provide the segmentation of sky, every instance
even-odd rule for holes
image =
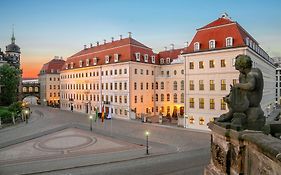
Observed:
[[[21,48],[21,63],[24,78],[31,77],[36,77],[44,63],[48,62],[56,56],[61,56],[65,59],[70,56],[81,50],[85,44],[96,43],[96,41],[111,40],[111,36],[118,40],[120,33],[124,37],[128,36],[127,32],[132,32],[132,37],[151,48],[156,52],[163,50],[165,46],[169,47],[172,43],[178,48],[183,47],[185,42],[190,42],[195,34],[197,29],[217,19],[225,12],[235,21],[236,21],[252,35],[259,43],[262,48],[269,53],[271,57],[281,56],[281,1],[277,0],[209,0],[202,1],[180,0],[72,0],[16,0],[10,1],[4,0],[0,0],[0,48],[4,51],[6,46],[11,42],[12,26],[14,27],[16,42]]]

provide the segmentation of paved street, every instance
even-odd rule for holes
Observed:
[[[143,123],[136,121],[129,121],[120,119],[106,120],[105,123],[98,122],[93,124],[93,131],[90,132],[90,123],[87,115],[73,112],[63,111],[58,109],[38,106],[32,106],[32,116],[28,124],[23,123],[16,126],[0,130],[0,174],[88,174],[174,174],[202,174],[204,166],[209,162],[209,146],[210,134],[202,132],[196,132],[181,128],[176,128]],[[146,148],[145,131],[149,131],[149,155],[145,155]]]

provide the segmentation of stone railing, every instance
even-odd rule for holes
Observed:
[[[211,158],[210,163],[205,169],[204,174],[207,175],[247,175],[277,175],[281,174],[281,140],[271,136],[266,135],[259,131],[253,131],[247,130],[241,131],[237,131],[219,126],[213,123],[208,123],[209,127],[212,131],[211,140]]]

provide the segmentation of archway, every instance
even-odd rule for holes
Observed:
[[[39,100],[39,98],[35,96],[31,95],[30,95],[28,96],[27,96],[23,98],[23,102],[25,102],[32,105],[37,105]]]

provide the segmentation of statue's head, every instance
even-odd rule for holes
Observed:
[[[235,59],[235,66],[236,70],[240,70],[239,71],[241,70],[248,69],[252,68],[252,61],[250,57],[246,55],[238,55]]]

